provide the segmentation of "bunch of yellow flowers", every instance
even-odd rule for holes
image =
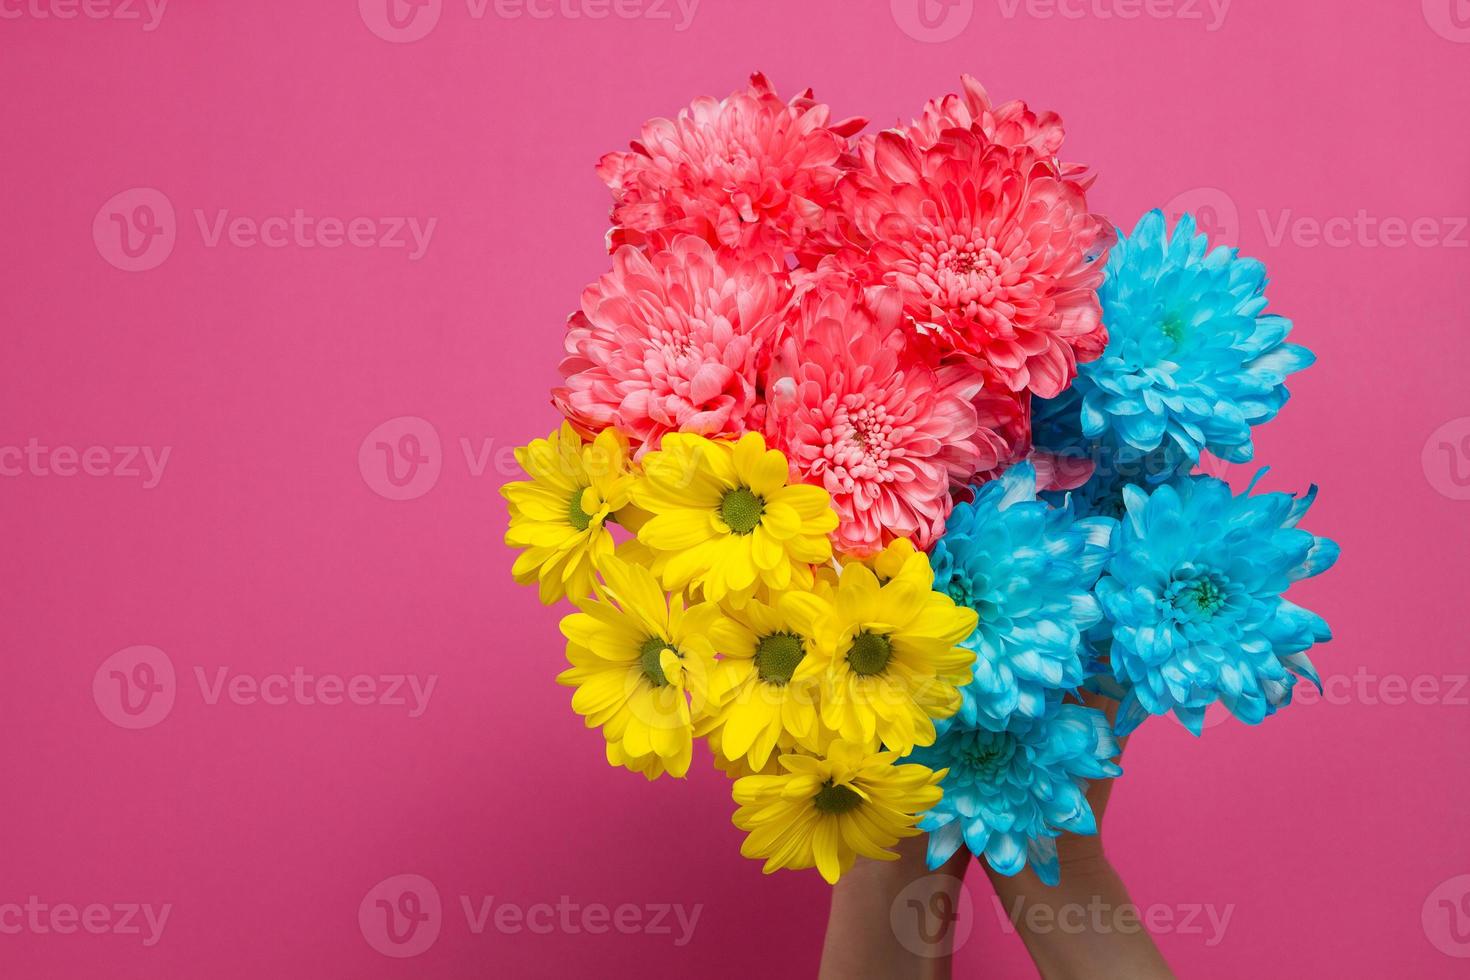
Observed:
[[[765,870],[814,867],[833,883],[858,856],[891,860],[896,841],[917,834],[916,818],[940,800],[943,771],[898,761],[915,747],[934,743],[935,720],[951,716],[960,704],[958,688],[970,679],[975,654],[959,645],[976,627],[976,614],[933,589],[928,557],[901,539],[865,562],[834,556],[829,536],[839,521],[824,488],[791,481],[787,459],[752,432],[735,441],[674,432],[635,463],[625,438],[610,428],[589,440],[568,424],[516,452],[529,479],[502,488],[511,515],[506,543],[522,550],[512,572],[522,584],[538,583],[545,604],[566,598],[578,609],[561,620],[569,666],[557,679],[573,689],[572,708],[605,736],[607,761],[651,778],[688,773],[695,738],[706,740],[717,763],[734,778],[735,825],[749,832],[741,853],[765,860]]]

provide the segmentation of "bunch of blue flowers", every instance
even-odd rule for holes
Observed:
[[[1164,212],[1155,209],[1140,219],[1131,235],[1121,234],[1107,261],[1105,280],[1099,294],[1109,341],[1100,358],[1080,365],[1075,383],[1057,398],[1034,402],[1033,444],[1049,452],[1085,458],[1094,465],[1094,476],[1077,496],[1077,507],[1118,516],[1123,486],[1161,484],[1196,467],[1205,450],[1229,463],[1247,463],[1255,456],[1251,429],[1272,420],[1288,400],[1287,376],[1311,365],[1316,358],[1304,347],[1286,341],[1292,321],[1265,311],[1265,266],[1227,246],[1209,250],[1207,236],[1198,232],[1193,216],[1183,215],[1170,234]]]
[[[1112,760],[1119,750],[1103,712],[1068,699],[1083,687],[1087,665],[1083,634],[1102,623],[1102,610],[1093,592],[1117,531],[1117,521],[1101,515],[1078,519],[1068,507],[1054,508],[1038,498],[1036,475],[1031,463],[1019,463],[992,482],[975,488],[972,501],[957,505],[933,551],[934,588],[978,612],[978,625],[963,644],[976,652],[976,665],[957,714],[939,724],[936,743],[916,750],[910,758],[934,769],[946,769],[942,799],[919,824],[930,832],[928,861],[937,868],[963,844],[1002,874],[1015,874],[1030,862],[1045,882],[1056,883],[1058,870],[1055,838],[1063,832],[1095,833],[1096,825],[1085,795],[1086,779],[1116,776],[1122,771]]]
[[[1050,884],[1057,880],[1056,837],[1096,832],[1085,781],[1118,776],[1117,741],[1151,716],[1172,713],[1198,735],[1208,706],[1219,702],[1245,723],[1257,724],[1289,703],[1298,677],[1321,685],[1308,651],[1332,636],[1324,619],[1283,596],[1291,583],[1324,572],[1338,558],[1337,544],[1297,527],[1317,494],[1254,493],[1260,475],[1239,495],[1220,479],[1196,473],[1203,452],[1235,464],[1254,459],[1253,428],[1273,419],[1288,399],[1286,378],[1315,360],[1308,349],[1286,341],[1291,321],[1265,311],[1265,267],[1228,247],[1211,249],[1191,216],[1182,216],[1171,233],[1162,211],[1152,211],[1112,249],[1099,295],[1110,340],[1100,358],[1080,365],[1075,384],[1055,398],[1033,402],[1032,441],[1038,451],[1089,463],[1091,478],[1069,491],[1037,488],[1033,467],[1020,463],[957,507],[932,555],[936,587],[979,613],[979,625],[966,643],[978,659],[957,714],[940,725],[938,741],[913,753],[924,765],[947,769],[943,799],[923,819],[933,868],[964,846],[1006,875],[1030,865]],[[1116,720],[1078,701],[1084,688],[1119,700]]]

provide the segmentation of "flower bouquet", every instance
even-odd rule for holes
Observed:
[[[607,154],[596,169],[611,190],[610,272],[586,289],[565,333],[557,431],[517,451],[527,479],[506,485],[515,578],[575,607],[562,621],[573,709],[603,735],[607,762],[653,778],[686,775],[698,741],[731,778],[744,855],[765,860],[765,870],[813,867],[834,883],[861,856],[884,860],[899,839],[927,832],[933,866],[965,847],[1005,875],[1031,864],[1045,881],[1057,880],[1056,837],[1095,832],[1086,781],[1119,776],[1117,739],[1151,715],[1173,713],[1197,734],[1212,703],[1253,724],[1289,703],[1296,676],[1317,680],[1306,651],[1330,635],[1322,619],[1282,598],[1289,583],[1329,567],[1337,547],[1297,527],[1313,498],[1241,492],[1196,471],[1204,452],[1233,463],[1253,458],[1252,432],[1286,402],[1285,378],[1313,359],[1286,339],[1290,321],[1266,313],[1262,266],[1153,211],[1126,237],[1089,207],[1086,168],[1061,160],[1062,120],[1016,101],[995,105],[974,78],[905,125],[864,136],[864,119],[835,120],[809,90],[786,102],[757,74],[747,89],[647,123],[629,151]],[[1080,700],[1083,690],[1119,699],[1116,721]]]

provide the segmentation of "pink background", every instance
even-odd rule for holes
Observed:
[[[685,31],[672,18],[474,16],[464,0],[447,0],[422,40],[390,43],[378,2],[171,3],[154,31],[133,20],[41,17],[67,1],[0,2],[0,325],[0,447],[102,447],[170,448],[162,479],[57,474],[50,464],[12,466],[0,480],[0,627],[6,676],[0,699],[0,903],[172,904],[164,935],[0,933],[0,976],[17,977],[605,977],[813,975],[829,891],[813,872],[765,877],[739,854],[726,781],[711,770],[654,785],[610,767],[557,686],[559,614],[510,582],[500,497],[506,448],[548,432],[560,330],[583,285],[602,272],[606,193],[591,172],[595,159],[698,93],[726,94],[759,67],[787,93],[809,84],[841,114],[895,121],[972,70],[998,95],[1063,112],[1071,157],[1094,166],[1098,206],[1121,224],[1188,191],[1272,269],[1271,301],[1321,357],[1258,443],[1271,489],[1323,488],[1310,527],[1342,542],[1344,561],[1294,596],[1330,619],[1339,637],[1317,656],[1339,691],[1251,730],[1227,720],[1196,742],[1171,721],[1151,722],[1130,747],[1108,826],[1111,852],[1142,904],[1233,908],[1224,938],[1176,930],[1158,940],[1182,976],[1464,976],[1470,936],[1465,750],[1470,724],[1464,613],[1470,414],[1466,393],[1470,32],[1466,1],[1236,0],[1216,27],[1208,4],[1090,0],[1070,19],[1041,4],[961,3],[926,41],[910,0],[703,0]],[[438,219],[427,252],[414,262],[403,248],[208,245],[195,217],[292,215]],[[691,942],[660,934],[471,931],[459,896],[510,903],[703,904]],[[296,667],[314,675],[438,675],[425,711],[384,704],[263,704],[202,691],[195,676],[290,674]],[[423,875],[443,899],[438,938],[413,960],[380,955],[357,915],[381,881]],[[176,213],[174,250],[153,269],[123,272],[121,254],[104,203],[136,187],[159,191]],[[104,659],[141,644],[177,679],[155,725],[124,729]],[[957,976],[1030,976],[977,875],[974,924]],[[392,490],[370,432],[384,433],[429,460],[405,491]],[[1425,218],[1417,245],[1338,223],[1335,245],[1313,241],[1310,222]],[[492,455],[477,476],[460,442]]]

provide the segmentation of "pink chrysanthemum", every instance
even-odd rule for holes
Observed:
[[[896,537],[908,537],[924,548],[939,536],[952,507],[951,488],[965,485],[976,473],[998,466],[1009,452],[1003,436],[979,425],[975,404],[982,381],[972,365],[937,366],[925,361],[901,325],[900,299],[895,290],[881,287],[866,290],[845,275],[821,275],[809,285],[772,368],[768,384],[767,427],[774,445],[786,453],[796,477],[827,489],[841,520],[832,538],[838,551],[857,556],[870,556]]]
[[[584,291],[581,311],[570,318],[566,342],[568,354],[559,367],[567,383],[552,394],[559,409],[576,424],[594,432],[613,425],[644,447],[655,443],[667,432],[679,431],[710,435],[736,435],[761,426],[764,407],[757,395],[757,373],[783,313],[791,301],[787,276],[775,258],[765,253],[742,257],[716,250],[694,236],[681,236],[650,256],[629,245],[614,253],[613,270]]]
[[[980,426],[994,436],[994,466],[983,466],[976,472],[976,483],[997,475],[1005,468],[1028,457],[1032,453],[1031,408],[1031,396],[1026,391],[1014,392],[992,380],[983,385],[972,401]],[[974,366],[959,359],[953,360],[972,371]]]
[[[1029,147],[1046,156],[1055,156],[1059,151],[1065,135],[1061,116],[1052,111],[1034,112],[1023,102],[1015,100],[993,107],[987,92],[977,79],[967,74],[962,76],[963,95],[950,94],[926,103],[920,117],[903,130],[919,147],[927,149],[939,142],[943,132],[952,129],[967,130],[983,137],[985,141],[1009,147]]]
[[[1030,148],[991,143],[973,132],[948,130],[933,147],[923,149],[897,131],[883,132],[875,141],[870,165],[849,174],[839,186],[849,250],[841,264],[898,289],[915,329],[940,345],[981,361],[987,374],[1016,392],[1025,389],[1047,398],[1057,395],[1075,377],[1077,361],[1097,358],[1106,342],[1096,291],[1102,281],[1104,263],[1098,260],[1112,239],[1111,227],[1102,216],[1088,212],[1083,182],[1065,175],[1057,161]]]
[[[631,152],[608,153],[599,163],[598,173],[614,193],[610,247],[646,244],[650,239],[688,232],[733,249],[768,248],[783,252],[799,249],[810,234],[823,228],[841,170],[836,164],[848,148],[847,138],[866,125],[860,118],[829,125],[830,109],[814,100],[810,89],[788,102],[781,101],[763,75],[755,74],[747,91],[735,93],[723,101],[702,96],[672,120],[658,117],[646,123]]]

